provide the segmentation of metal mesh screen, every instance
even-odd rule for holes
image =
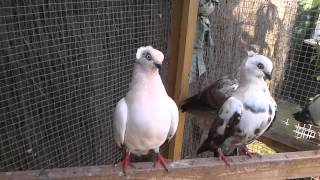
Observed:
[[[0,171],[8,171],[53,168],[92,165],[111,164],[119,160],[121,154],[114,142],[112,132],[112,116],[115,103],[126,94],[131,77],[131,72],[135,58],[136,49],[140,46],[152,45],[166,54],[171,6],[170,0],[116,0],[90,1],[86,0],[74,1],[48,0],[33,1],[1,0],[0,5],[0,101]]]
[[[309,98],[313,97],[320,92],[320,84],[318,80],[317,82],[316,76],[320,74],[320,60],[317,54],[320,53],[319,48],[317,44],[319,39],[314,37],[315,30],[319,31],[320,26],[316,27],[319,16],[319,6],[312,7],[308,7],[309,4],[302,4],[302,2],[299,6],[295,23],[295,28],[293,32],[292,31],[291,45],[289,53],[288,62],[284,79],[282,90],[279,94],[281,99],[287,100],[291,102],[299,104],[303,106],[308,102]]]
[[[319,81],[316,81],[315,75],[319,74],[319,67],[316,66],[316,60],[311,60],[312,56],[318,54],[314,48],[316,47],[305,41],[313,38],[313,34],[319,14],[318,6],[311,1],[307,1],[257,0],[239,0],[235,1],[221,1],[209,18],[211,24],[210,31],[213,42],[213,46],[209,47],[208,44],[204,44],[205,54],[205,61],[207,72],[206,78],[202,79],[190,84],[190,96],[197,93],[207,86],[211,83],[225,75],[229,75],[238,76],[238,69],[242,60],[246,57],[246,50],[253,50],[269,57],[274,62],[274,69],[272,83],[270,89],[277,101],[293,102],[294,106],[302,106],[307,102],[309,97],[313,96],[319,92]],[[207,136],[209,126],[192,115],[187,115],[186,127],[184,139],[183,153],[183,157],[188,158],[212,156],[212,153],[205,153],[199,156],[196,153],[197,149]],[[294,125],[298,124],[293,119],[291,115],[296,110],[294,107],[291,113],[284,110],[289,109],[287,105],[282,105],[284,112],[277,119],[275,127],[280,129],[279,131],[285,130],[290,136],[294,137]],[[271,152],[273,151],[257,142],[250,147],[254,150],[264,152]],[[282,125],[289,118],[291,126]]]

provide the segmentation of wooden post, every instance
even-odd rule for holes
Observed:
[[[173,0],[173,9],[171,29],[170,51],[170,60],[168,74],[169,78],[171,78],[168,83],[168,92],[171,97],[173,97],[177,104],[180,104],[182,100],[188,96],[189,86],[189,74],[192,62],[192,54],[196,32],[197,21],[198,5],[198,0]],[[175,137],[171,141],[169,147],[169,153],[168,158],[176,160],[181,158],[181,153],[183,138],[185,122],[185,114],[180,112],[179,117],[179,123],[177,131]]]

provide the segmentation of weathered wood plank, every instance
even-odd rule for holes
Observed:
[[[261,180],[266,179],[278,179],[314,176],[320,175],[320,151],[303,151],[301,152],[282,153],[271,155],[266,155],[261,158],[256,157],[250,158],[245,156],[231,157],[232,160],[231,167],[227,167],[223,162],[213,158],[192,159],[175,161],[170,164],[169,169],[169,173],[167,173],[161,168],[152,168],[152,163],[136,163],[137,169],[128,170],[128,173],[126,177],[123,175],[120,167],[108,166],[81,167],[75,168],[53,169],[39,171],[26,171],[18,172],[0,173],[0,179],[6,180],[43,179],[81,179],[85,180],[112,179],[167,179],[226,179],[231,180],[235,179],[239,180],[244,179],[257,179]]]

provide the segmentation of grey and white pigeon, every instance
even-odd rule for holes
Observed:
[[[320,126],[320,94],[319,94],[313,98],[302,110],[297,112],[293,114],[294,118],[298,121],[307,124],[312,124],[318,126]]]
[[[143,155],[147,154],[152,149],[157,155],[157,156],[154,166],[158,161],[167,170],[165,159],[160,155],[159,148],[166,140],[170,140],[174,135],[177,129],[178,123],[178,109],[176,103],[168,96],[159,74],[159,70],[162,64],[164,57],[162,52],[153,48],[150,45],[145,47],[141,47],[137,50],[135,63],[131,82],[128,93],[117,103],[114,114],[114,119],[113,123],[114,127],[114,138],[118,146],[125,148],[126,152],[122,162],[123,171],[125,173],[128,166],[134,167],[129,158],[131,153],[138,155]]]
[[[217,118],[213,122],[210,128],[208,136],[206,140],[202,144],[198,150],[197,154],[207,151],[218,152],[219,158],[229,165],[228,159],[224,155],[222,150],[227,149],[231,149],[243,146],[252,142],[264,133],[275,119],[277,105],[270,93],[267,85],[265,81],[267,79],[271,79],[271,75],[273,67],[271,60],[262,55],[249,51],[248,53],[248,57],[241,66],[240,71],[240,75],[239,86],[233,94],[223,104],[219,110]],[[247,148],[242,149],[250,156],[250,153]]]

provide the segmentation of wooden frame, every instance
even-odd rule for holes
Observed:
[[[152,168],[152,163],[136,163],[137,169],[133,169],[129,170],[126,179],[226,179],[230,180],[253,179],[266,180],[273,179],[298,178],[320,175],[320,152],[314,151],[305,151],[301,152],[282,153],[271,155],[266,155],[261,158],[256,157],[252,158],[245,156],[230,157],[232,161],[230,167],[226,166],[223,162],[214,158],[190,159],[180,160],[172,162],[169,166],[169,172],[167,173],[161,168]],[[18,180],[23,179],[27,180],[32,179],[61,179],[76,180],[81,179],[85,180],[116,179],[122,179],[125,177],[120,167],[108,166],[95,166],[91,167],[83,167],[56,169],[31,171],[14,172],[0,173],[0,180]]]
[[[173,10],[171,28],[171,33],[170,46],[169,51],[170,55],[168,75],[171,79],[168,79],[168,94],[173,97],[177,104],[178,104],[184,99],[188,96],[189,78],[189,74],[192,62],[192,54],[196,32],[196,28],[198,8],[198,0],[173,0]],[[181,158],[181,152],[183,139],[185,120],[185,113],[179,113],[179,123],[177,131],[175,137],[171,141],[169,145],[169,151],[168,158],[177,160]]]

